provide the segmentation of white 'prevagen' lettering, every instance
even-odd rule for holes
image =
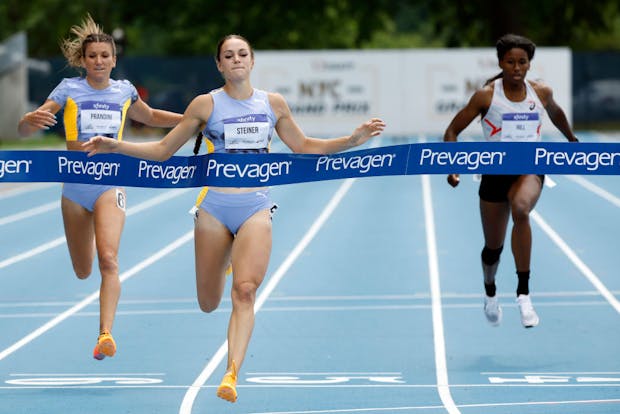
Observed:
[[[218,177],[222,176],[226,178],[258,178],[261,183],[267,182],[271,177],[284,175],[288,175],[290,172],[291,161],[285,161],[257,164],[253,163],[242,166],[234,163],[218,163],[216,160],[210,159],[207,164],[207,169],[205,175]]]
[[[58,159],[58,170],[60,174],[86,175],[91,176],[97,181],[104,177],[117,177],[120,167],[120,163],[116,162],[90,161],[70,160],[66,157],[60,156]]]
[[[382,154],[359,156],[346,157],[346,156],[337,157],[320,156],[316,162],[315,171],[345,170],[350,169],[358,170],[360,173],[365,174],[374,168],[390,167],[397,154]]]
[[[21,160],[0,160],[0,178],[3,178],[5,174],[19,174],[23,173],[28,174],[30,171],[30,165],[32,164],[32,160],[27,160],[23,159]]]
[[[608,167],[616,165],[620,165],[620,153],[616,152],[589,152],[577,151],[573,153],[558,151],[549,151],[544,148],[537,148],[535,155],[535,166],[539,164],[561,166],[565,165],[572,166],[585,166],[588,171],[595,171],[602,167]]]
[[[435,151],[427,148],[422,150],[419,165],[462,165],[466,166],[468,170],[474,170],[478,169],[480,165],[502,165],[506,154],[505,152],[493,151],[474,151],[470,152],[462,151],[453,152],[443,151]]]
[[[139,164],[138,173],[138,177],[166,180],[170,180],[172,184],[176,184],[181,180],[185,180],[193,178],[196,170],[196,166],[173,166],[169,165],[153,164],[143,160],[141,160]]]

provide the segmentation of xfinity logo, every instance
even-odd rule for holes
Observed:
[[[254,117],[256,116],[250,115],[248,116],[237,118],[237,122],[255,122],[256,118]]]
[[[110,109],[110,105],[103,103],[94,103],[93,106],[94,109],[99,109],[108,110]]]

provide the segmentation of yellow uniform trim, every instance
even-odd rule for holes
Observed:
[[[205,144],[207,148],[207,153],[209,154],[214,152],[215,150],[214,145],[211,140],[207,139],[205,139]]]
[[[209,187],[203,187],[200,192],[197,198],[195,206],[198,208],[206,196],[207,193],[209,189]],[[214,146],[211,140],[207,139],[203,136],[205,144],[207,148],[207,153],[209,154],[214,152],[215,150]]]
[[[63,115],[65,130],[65,136],[67,141],[78,141],[78,127],[77,123],[78,109],[76,102],[72,98],[68,97],[65,105],[64,112],[64,117]]]
[[[128,109],[131,104],[131,100],[129,98],[124,104],[122,109],[121,122],[121,123],[117,137],[118,141],[122,141],[122,136],[126,119],[126,114]]]
[[[206,196],[209,190],[209,187],[203,187],[200,192],[197,198],[195,205],[198,208]]]

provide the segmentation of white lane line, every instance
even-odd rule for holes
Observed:
[[[422,293],[407,295],[398,294],[390,295],[358,295],[344,296],[340,295],[328,296],[323,295],[311,296],[280,296],[270,298],[270,303],[275,304],[285,302],[342,302],[359,301],[363,302],[384,301],[394,302],[399,300],[406,301],[408,306],[412,300],[425,301],[430,298],[430,294]],[[196,301],[194,297],[188,298],[173,298],[133,299],[123,299],[123,306],[128,307],[136,305],[156,305],[169,304],[190,304],[195,305]],[[27,301],[21,302],[15,301],[13,302],[0,302],[0,309],[24,308],[63,307],[73,305],[74,301]],[[536,298],[583,298],[600,297],[600,293],[594,289],[585,291],[568,291],[536,292]],[[479,299],[483,298],[483,293],[449,293],[443,292],[442,298],[465,300],[472,299],[478,304]],[[599,300],[589,300],[559,301],[555,300],[539,306],[571,306],[581,304],[598,304]],[[514,298],[514,293],[497,294],[499,298]],[[614,290],[610,292],[615,295],[620,295],[620,290]],[[223,298],[222,303],[232,302],[229,298]],[[462,303],[461,306],[469,306],[469,303]],[[345,308],[349,305],[338,305]],[[451,306],[444,303],[444,307]],[[511,306],[509,303],[503,306]]]
[[[613,204],[617,207],[620,207],[620,198],[612,194],[606,190],[586,179],[580,176],[567,176],[567,178],[580,185],[584,188],[597,195],[607,201]]]
[[[288,411],[252,412],[248,414],[333,414],[376,413],[386,412],[390,413],[403,411],[406,412],[436,410],[441,409],[441,406],[433,405],[421,405],[417,406],[405,406],[362,408],[336,409],[318,410]],[[584,400],[562,401],[543,401],[521,402],[492,403],[474,404],[464,404],[458,406],[464,408],[516,407],[521,406],[551,406],[582,405],[619,403],[620,399],[603,399],[601,400]],[[589,407],[582,408],[587,411]]]
[[[58,183],[36,183],[32,184],[28,184],[18,185],[12,188],[7,188],[3,186],[0,186],[0,200],[5,199],[33,191],[37,191],[41,189],[61,185]]]
[[[445,341],[443,323],[440,282],[435,228],[430,179],[428,175],[421,175],[422,185],[428,258],[432,311],[435,362],[437,382],[437,388],[440,398],[448,413],[455,414],[460,413],[451,395],[447,369],[447,365],[445,351]]]
[[[67,310],[61,313],[15,343],[7,348],[0,352],[0,361],[29,343],[54,327],[66,319],[75,314],[88,305],[99,298],[99,289],[84,299]],[[182,246],[186,243],[193,239],[193,230],[191,230],[165,247],[134,266],[120,275],[120,279],[121,283]]]
[[[567,244],[535,210],[530,215],[540,227],[552,240],[569,259],[573,263],[598,291],[614,308],[620,314],[620,303],[595,274],[579,257]]]
[[[65,243],[66,239],[64,235],[55,239],[38,246],[32,249],[0,261],[0,269],[4,268],[42,253]],[[126,216],[128,217],[149,208],[180,195],[191,190],[191,188],[185,189],[176,189],[166,192],[127,209]]]
[[[32,217],[39,214],[42,214],[55,209],[60,208],[60,201],[58,200],[53,202],[48,203],[17,213],[3,217],[0,217],[0,226],[15,222]]]
[[[308,231],[299,242],[267,282],[257,299],[254,308],[256,314],[259,311],[264,303],[288,270],[312,240],[339,204],[356,179],[346,179],[334,195],[320,215],[314,222]],[[181,414],[190,414],[192,410],[193,404],[199,392],[205,383],[217,368],[217,367],[225,357],[227,352],[227,340],[219,348],[202,371],[187,390],[182,401],[179,412]]]

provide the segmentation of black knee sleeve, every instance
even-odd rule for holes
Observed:
[[[503,245],[496,249],[491,249],[486,246],[482,249],[481,256],[482,262],[487,265],[492,265],[498,262],[501,254],[503,250]]]

